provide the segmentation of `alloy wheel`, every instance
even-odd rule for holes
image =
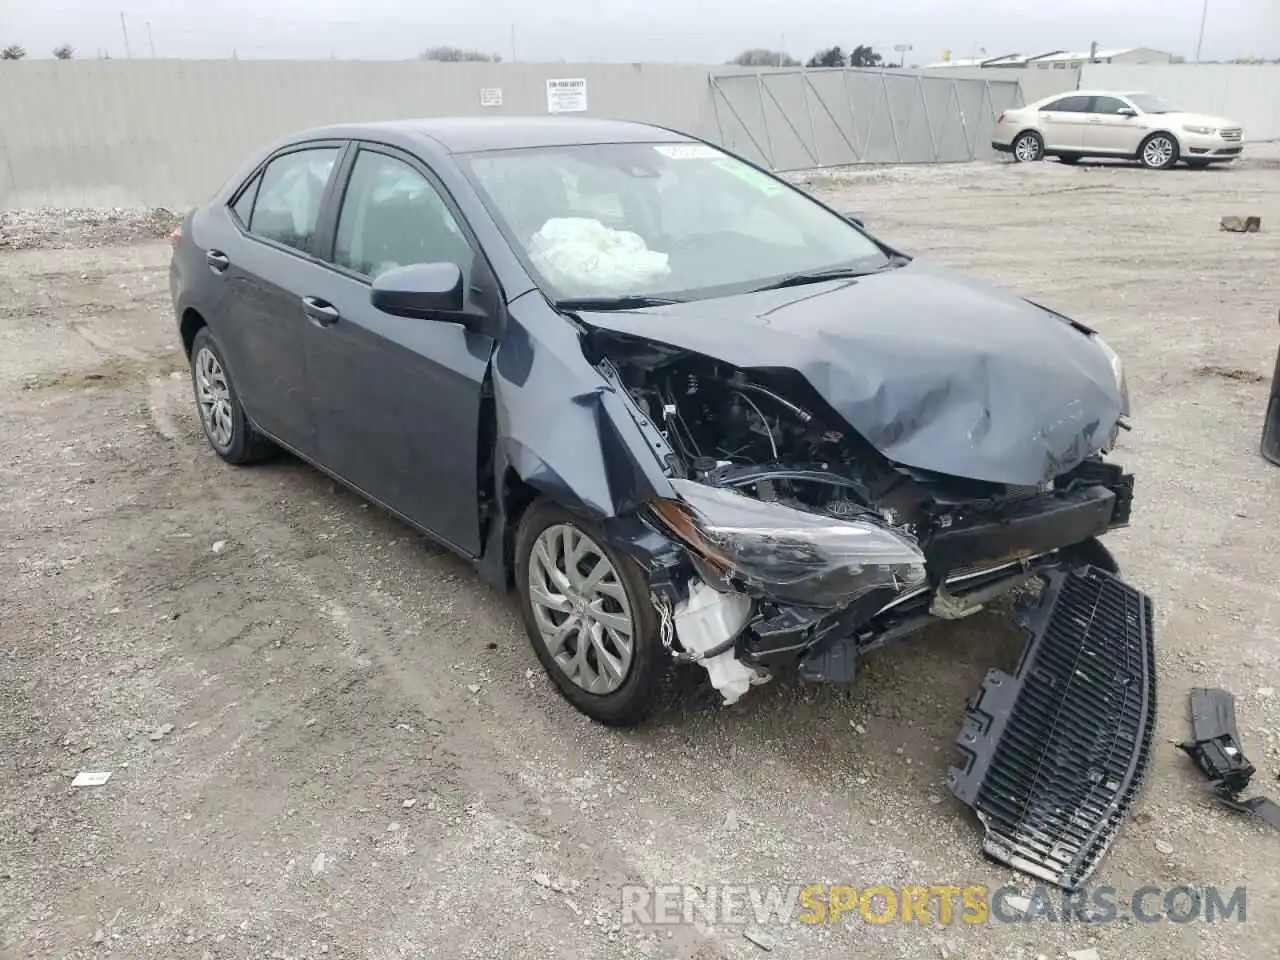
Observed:
[[[1032,162],[1038,160],[1040,155],[1040,145],[1038,140],[1033,134],[1025,134],[1016,141],[1015,148],[1015,156],[1021,162]]]
[[[626,591],[615,567],[599,545],[573,524],[560,523],[549,526],[535,540],[528,563],[529,599],[537,631],[551,657],[569,680],[588,692],[602,696],[614,692],[625,683],[632,664],[636,626]]]
[[[1143,161],[1149,167],[1165,167],[1172,161],[1175,149],[1172,141],[1168,136],[1160,135],[1150,139],[1143,148]]]
[[[224,450],[230,447],[234,436],[234,426],[230,387],[224,370],[216,355],[208,347],[202,347],[197,353],[194,365],[196,395],[203,427],[208,437],[218,449]]]

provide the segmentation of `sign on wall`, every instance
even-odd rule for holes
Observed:
[[[481,88],[479,92],[480,107],[500,107],[503,103],[503,93],[502,88]]]
[[[548,114],[587,111],[587,90],[585,77],[573,79],[548,79],[546,83],[547,105]]]

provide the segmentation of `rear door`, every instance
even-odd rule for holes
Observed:
[[[1088,122],[1088,110],[1091,97],[1072,95],[1063,97],[1040,108],[1038,116],[1046,150],[1070,152],[1083,148],[1084,128]]]
[[[1104,153],[1132,156],[1136,154],[1144,133],[1145,125],[1132,105],[1117,97],[1105,96],[1095,96],[1092,100],[1089,116],[1089,122],[1085,130],[1085,145],[1089,150]]]
[[[235,386],[250,417],[263,430],[310,459],[318,454],[314,424],[308,405],[304,342],[309,323],[301,298],[311,275],[325,271],[313,253],[321,209],[332,182],[344,144],[329,141],[298,145],[274,155],[233,199],[230,212],[240,230],[228,249],[208,250],[210,268],[222,272],[228,286],[227,307],[214,331],[224,351]]]
[[[480,414],[493,338],[448,321],[390,316],[370,304],[371,280],[387,269],[416,263],[453,262],[461,268],[470,301],[495,318],[502,309],[499,288],[460,213],[433,173],[418,159],[383,145],[361,144],[344,163],[343,187],[335,192],[325,242],[329,268],[312,277],[305,294],[331,312],[330,321],[310,327],[307,340],[307,375],[318,428],[322,462],[348,482],[468,555],[480,553],[478,484]]]

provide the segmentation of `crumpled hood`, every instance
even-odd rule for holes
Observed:
[[[852,281],[838,281],[634,311],[579,313],[588,325],[694,351],[751,372],[786,367],[800,374],[853,429],[891,460],[910,467],[989,482],[1022,485],[1042,484],[1108,444],[1122,411],[1122,397],[1108,359],[1096,342],[1067,322],[1016,297],[957,276],[939,268],[914,261],[904,267]]]

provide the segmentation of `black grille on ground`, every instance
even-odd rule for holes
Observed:
[[[1136,797],[1149,760],[1156,708],[1152,607],[1148,597],[1106,572],[1088,566],[1074,571],[1052,571],[1037,605],[1024,619],[1029,638],[1014,677],[991,670],[967,714],[957,745],[965,756],[963,765],[948,772],[951,791],[975,810],[986,828],[984,852],[994,859],[1069,890],[1077,889],[1101,859]]]

